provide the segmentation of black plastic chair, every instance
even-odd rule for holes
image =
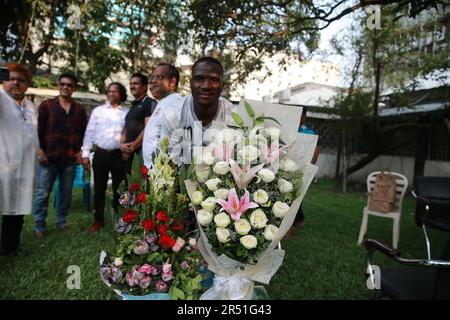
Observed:
[[[405,300],[421,300],[450,299],[450,239],[447,243],[439,260],[431,259],[431,244],[427,232],[427,227],[436,229],[446,232],[450,232],[450,178],[442,177],[416,177],[416,189],[412,192],[416,200],[416,206],[415,217],[417,226],[421,227],[424,233],[427,252],[427,259],[405,259],[401,257],[399,251],[377,240],[369,239],[364,242],[367,252],[367,257],[369,281],[375,288],[377,284],[377,274],[374,274],[375,267],[372,263],[373,252],[378,251],[398,262],[412,268],[392,269],[380,269],[380,286],[376,292],[378,298],[386,296],[392,299]]]

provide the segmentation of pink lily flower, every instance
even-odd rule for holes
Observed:
[[[225,210],[230,215],[233,220],[239,220],[242,214],[249,209],[258,207],[258,204],[250,201],[249,191],[245,190],[244,196],[240,200],[234,188],[230,190],[228,197],[228,201],[223,200],[221,199],[217,199],[216,202],[220,204],[222,207],[221,211]]]
[[[229,143],[217,143],[214,145],[213,152],[212,152],[216,159],[220,161],[230,161],[231,158],[232,160],[232,156],[236,143],[232,142],[227,142]]]
[[[231,160],[230,159],[231,168],[231,172],[236,183],[239,189],[245,189],[246,187],[256,175],[257,172],[264,167],[264,164],[262,164],[252,167],[251,168],[249,164],[244,164],[242,168],[242,170],[239,166],[235,161]]]
[[[270,165],[270,170],[271,168],[274,173],[278,172],[279,166],[279,157],[287,153],[287,149],[289,148],[289,145],[286,145],[280,148],[279,149],[279,144],[278,140],[274,140],[271,144],[269,149],[266,144],[262,143],[260,144],[261,156],[262,160]]]

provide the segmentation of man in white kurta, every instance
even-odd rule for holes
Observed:
[[[1,241],[1,255],[15,255],[20,247],[20,236],[25,215],[31,214],[32,208],[33,186],[38,144],[37,125],[37,113],[34,104],[25,97],[32,75],[26,66],[18,64],[8,64],[9,74],[9,80],[3,83],[4,88],[0,90],[0,213],[3,217]]]
[[[150,78],[150,90],[152,94],[158,101],[156,108],[146,125],[144,133],[143,146],[143,156],[144,164],[149,168],[152,164],[152,155],[158,149],[161,138],[161,121],[163,112],[169,107],[182,99],[180,95],[175,92],[177,89],[179,81],[179,71],[172,65],[165,63],[160,63],[154,69]]]

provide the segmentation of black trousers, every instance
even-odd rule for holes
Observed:
[[[1,240],[1,250],[2,254],[9,254],[13,253],[19,249],[21,232],[24,221],[24,215],[3,215],[2,227]]]
[[[302,209],[303,204],[303,202],[300,206],[295,218],[294,223],[297,223],[301,221],[304,221],[305,217],[304,216],[303,207]]]
[[[123,160],[121,151],[118,149],[110,151],[104,150],[97,147],[94,156],[93,161],[94,183],[94,214],[95,222],[104,224],[105,197],[110,171],[112,178],[113,199],[112,206],[116,211],[119,205],[118,200],[120,196],[117,191],[120,184],[125,179],[125,164]]]

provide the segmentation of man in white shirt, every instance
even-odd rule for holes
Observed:
[[[161,120],[164,110],[182,99],[180,95],[176,93],[179,81],[179,72],[174,65],[166,63],[159,63],[154,69],[150,78],[150,90],[154,98],[155,98],[159,101],[145,128],[142,147],[144,163],[149,168],[152,164],[152,155],[158,148],[161,137]]]
[[[207,146],[210,142],[211,126],[213,121],[218,121],[224,123],[231,123],[231,112],[235,109],[229,101],[220,97],[222,91],[224,86],[223,77],[223,68],[221,64],[217,59],[210,57],[204,57],[197,60],[192,67],[192,77],[190,82],[191,94],[165,110],[161,122],[161,138],[169,137],[169,151],[174,159],[180,163],[191,163],[193,154],[193,146]]]
[[[93,160],[94,184],[94,215],[95,221],[88,230],[89,233],[95,232],[103,228],[104,224],[105,194],[110,171],[112,176],[113,202],[113,208],[117,210],[119,195],[117,191],[120,183],[125,179],[125,164],[122,158],[122,153],[120,149],[120,144],[121,134],[125,124],[125,120],[128,110],[121,105],[127,98],[125,87],[122,84],[114,82],[109,85],[107,93],[108,102],[103,105],[97,107],[93,110],[88,123],[83,141],[82,154],[82,164],[87,171],[90,167],[89,156],[92,146],[96,146]]]
[[[39,145],[37,131],[37,112],[33,103],[24,97],[32,77],[32,73],[25,65],[17,64],[8,64],[9,80],[3,83],[4,89],[0,89],[0,139],[2,143],[0,149],[0,213],[3,217],[1,240],[1,255],[16,255],[20,245],[20,237],[25,215],[30,214],[32,209],[33,184],[35,171],[37,150]]]

